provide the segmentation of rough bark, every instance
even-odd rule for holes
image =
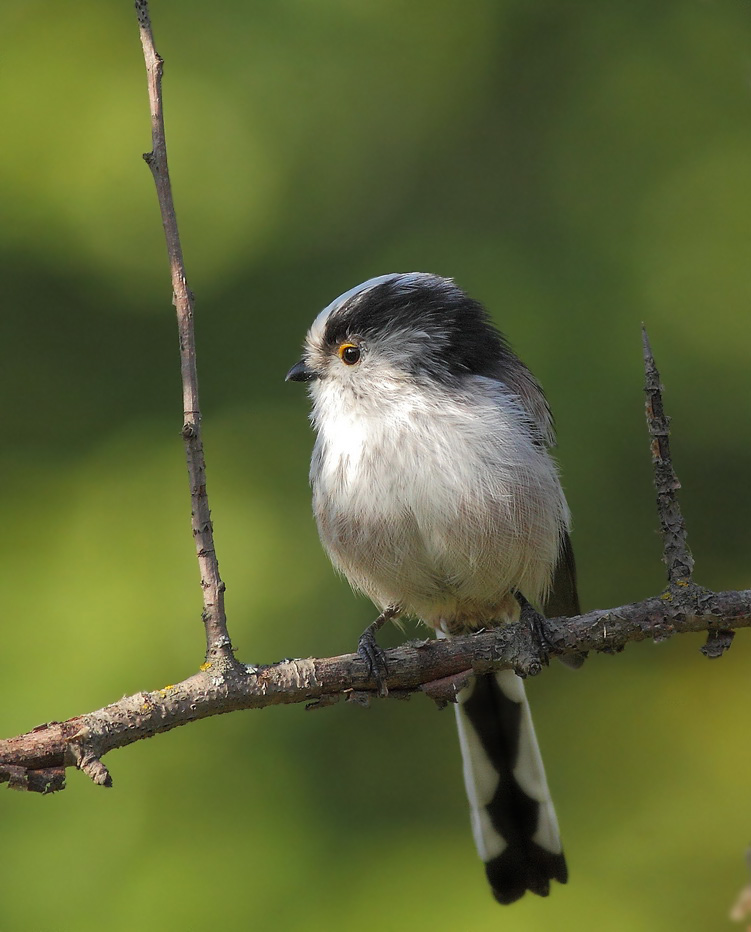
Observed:
[[[212,715],[279,704],[306,703],[313,708],[324,707],[341,700],[365,704],[378,696],[378,685],[356,653],[330,658],[290,660],[259,668],[210,662],[188,679],[155,691],[137,693],[91,713],[60,722],[50,722],[20,736],[0,741],[0,779],[13,787],[38,792],[51,792],[64,787],[64,768],[77,765],[98,784],[111,785],[111,780],[100,758],[110,751]],[[548,620],[549,636],[555,653],[587,651],[618,652],[629,642],[651,639],[659,642],[681,632],[716,632],[751,626],[751,590],[714,593],[696,587],[690,604],[683,589],[612,609],[592,611],[577,617]],[[452,699],[470,674],[511,667],[522,673],[538,671],[545,660],[526,625],[517,624],[452,639],[415,641],[386,652],[388,671],[386,681],[391,699],[422,691],[440,703]]]

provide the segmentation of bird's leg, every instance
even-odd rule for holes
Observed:
[[[554,651],[554,646],[548,636],[547,622],[544,616],[536,610],[521,592],[514,590],[514,595],[521,609],[520,619],[529,629],[537,655],[537,660],[529,664],[529,669],[523,672],[533,675],[540,671],[542,667],[548,664],[548,655]]]
[[[367,665],[370,673],[377,682],[380,696],[384,697],[388,695],[388,690],[384,681],[388,671],[384,651],[378,644],[376,640],[376,634],[385,623],[399,614],[399,606],[390,606],[385,609],[365,630],[359,638],[357,652]]]

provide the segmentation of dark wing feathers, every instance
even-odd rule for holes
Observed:
[[[543,613],[547,618],[566,617],[571,617],[582,614],[577,589],[576,570],[573,550],[569,534],[565,531],[562,536],[558,559],[554,572],[553,581],[550,592],[543,606]],[[575,669],[581,666],[587,656],[585,652],[561,655],[560,660],[568,666]]]

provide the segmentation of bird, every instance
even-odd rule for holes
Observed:
[[[384,274],[342,293],[316,316],[305,339],[302,357],[287,373],[286,380],[308,383],[315,437],[309,474],[314,514],[322,544],[335,568],[381,611],[359,640],[358,650],[379,680],[385,672],[384,656],[374,636],[387,619],[414,616],[446,638],[516,621],[529,605],[550,617],[580,615],[570,529],[571,517],[551,449],[556,442],[552,415],[541,386],[496,327],[486,309],[449,278],[423,272]],[[474,676],[458,694],[455,707],[473,837],[495,900],[511,904],[529,891],[547,897],[552,879],[566,884],[568,873],[556,817],[522,679],[510,669]],[[578,667],[584,655],[568,655],[569,665]]]

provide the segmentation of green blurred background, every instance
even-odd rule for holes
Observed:
[[[375,273],[421,269],[451,276],[486,305],[546,387],[556,413],[585,606],[612,606],[658,592],[663,582],[643,413],[639,323],[646,320],[664,380],[699,582],[717,589],[749,586],[751,283],[751,10],[747,3],[706,0],[554,3],[541,0],[281,0],[154,3],[157,44],[166,61],[166,113],[172,172],[189,278],[197,297],[197,332],[210,494],[233,639],[244,661],[349,651],[374,610],[331,573],[310,518],[307,466],[312,441],[304,392],[282,380],[316,311],[339,293]],[[555,667],[528,686],[570,860],[570,885],[503,910],[492,902],[472,846],[451,712],[438,714],[427,700],[307,713],[299,706],[207,720],[109,756],[116,787],[106,792],[72,771],[66,792],[47,798],[1,792],[0,928],[5,932],[268,927],[281,930],[719,930],[746,875],[743,856],[751,835],[748,639],[742,632],[728,657],[711,664],[699,655],[700,637],[632,646],[618,657],[593,657],[579,674]],[[200,595],[188,519],[176,331],[153,181],[140,157],[150,146],[144,70],[132,3],[25,1],[0,11],[2,317],[0,324],[3,642],[1,733],[7,736],[189,675],[203,659]]]

